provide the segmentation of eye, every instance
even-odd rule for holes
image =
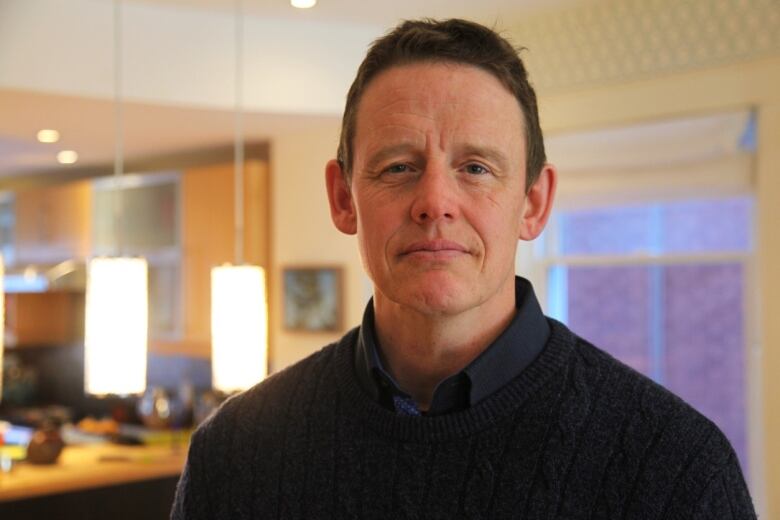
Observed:
[[[391,173],[404,173],[409,171],[410,170],[408,166],[404,164],[394,164],[384,169],[384,172]]]
[[[481,175],[489,173],[488,169],[480,164],[476,163],[469,163],[465,168],[466,172],[472,175]]]

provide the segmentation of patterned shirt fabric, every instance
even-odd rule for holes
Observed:
[[[393,395],[392,397],[394,410],[398,413],[402,415],[418,416],[423,415],[412,398],[401,395]]]

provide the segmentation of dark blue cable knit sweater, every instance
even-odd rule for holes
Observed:
[[[734,451],[718,428],[675,396],[579,338],[562,325],[551,320],[551,336],[543,352],[521,374],[497,392],[464,411],[434,417],[397,415],[373,401],[358,383],[353,366],[356,331],[229,401],[195,433],[172,513],[173,519],[245,519],[252,518],[349,519],[517,518],[528,519],[743,519],[756,518]]]

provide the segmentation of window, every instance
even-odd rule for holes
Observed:
[[[542,243],[547,280],[548,313],[566,323],[578,334],[676,393],[717,424],[731,441],[747,474],[747,456],[746,313],[745,308],[752,244],[753,198],[746,196],[728,198],[690,199],[659,203],[645,203],[628,206],[605,206],[595,209],[573,209],[557,214],[549,225]]]

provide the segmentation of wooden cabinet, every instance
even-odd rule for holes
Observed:
[[[8,266],[20,268],[29,264],[49,266],[68,260],[83,261],[90,253],[91,188],[88,180],[19,191],[6,203],[11,212],[3,212],[3,252]],[[6,342],[9,347],[31,345],[72,344],[83,338],[84,302],[84,293],[80,291],[51,291],[42,293],[24,292],[6,295]]]
[[[15,265],[51,264],[70,259],[85,260],[92,255],[143,255],[149,262],[150,351],[162,354],[182,354],[206,357],[210,356],[210,276],[212,267],[235,262],[234,167],[231,162],[176,171],[125,175],[118,184],[110,177],[35,189],[16,193],[13,235]],[[73,334],[83,334],[83,293],[14,294],[9,301],[11,329],[18,333],[19,344],[57,344],[74,341]],[[270,251],[270,180],[267,160],[251,159],[245,162],[244,181],[244,262],[269,267]],[[117,203],[122,210],[116,218]],[[72,327],[74,319],[79,321],[78,327]]]
[[[83,292],[55,291],[44,293],[23,293],[6,295],[6,342],[8,347],[25,346],[62,345],[76,343],[84,337],[84,312],[85,298]]]
[[[79,181],[70,183],[20,191],[16,194],[14,234],[15,260],[16,264],[51,264],[71,259],[85,259],[90,253],[91,191],[89,181]]]
[[[185,354],[206,357],[210,355],[211,330],[210,325],[210,280],[211,268],[226,263],[235,263],[235,239],[234,216],[235,200],[233,163],[186,169],[181,178],[181,202],[182,218],[181,237],[182,259],[181,265],[182,273],[183,329],[181,339],[176,341],[152,341],[152,349],[158,353]],[[270,243],[269,173],[266,161],[250,160],[245,163],[244,180],[244,262],[269,267]]]

